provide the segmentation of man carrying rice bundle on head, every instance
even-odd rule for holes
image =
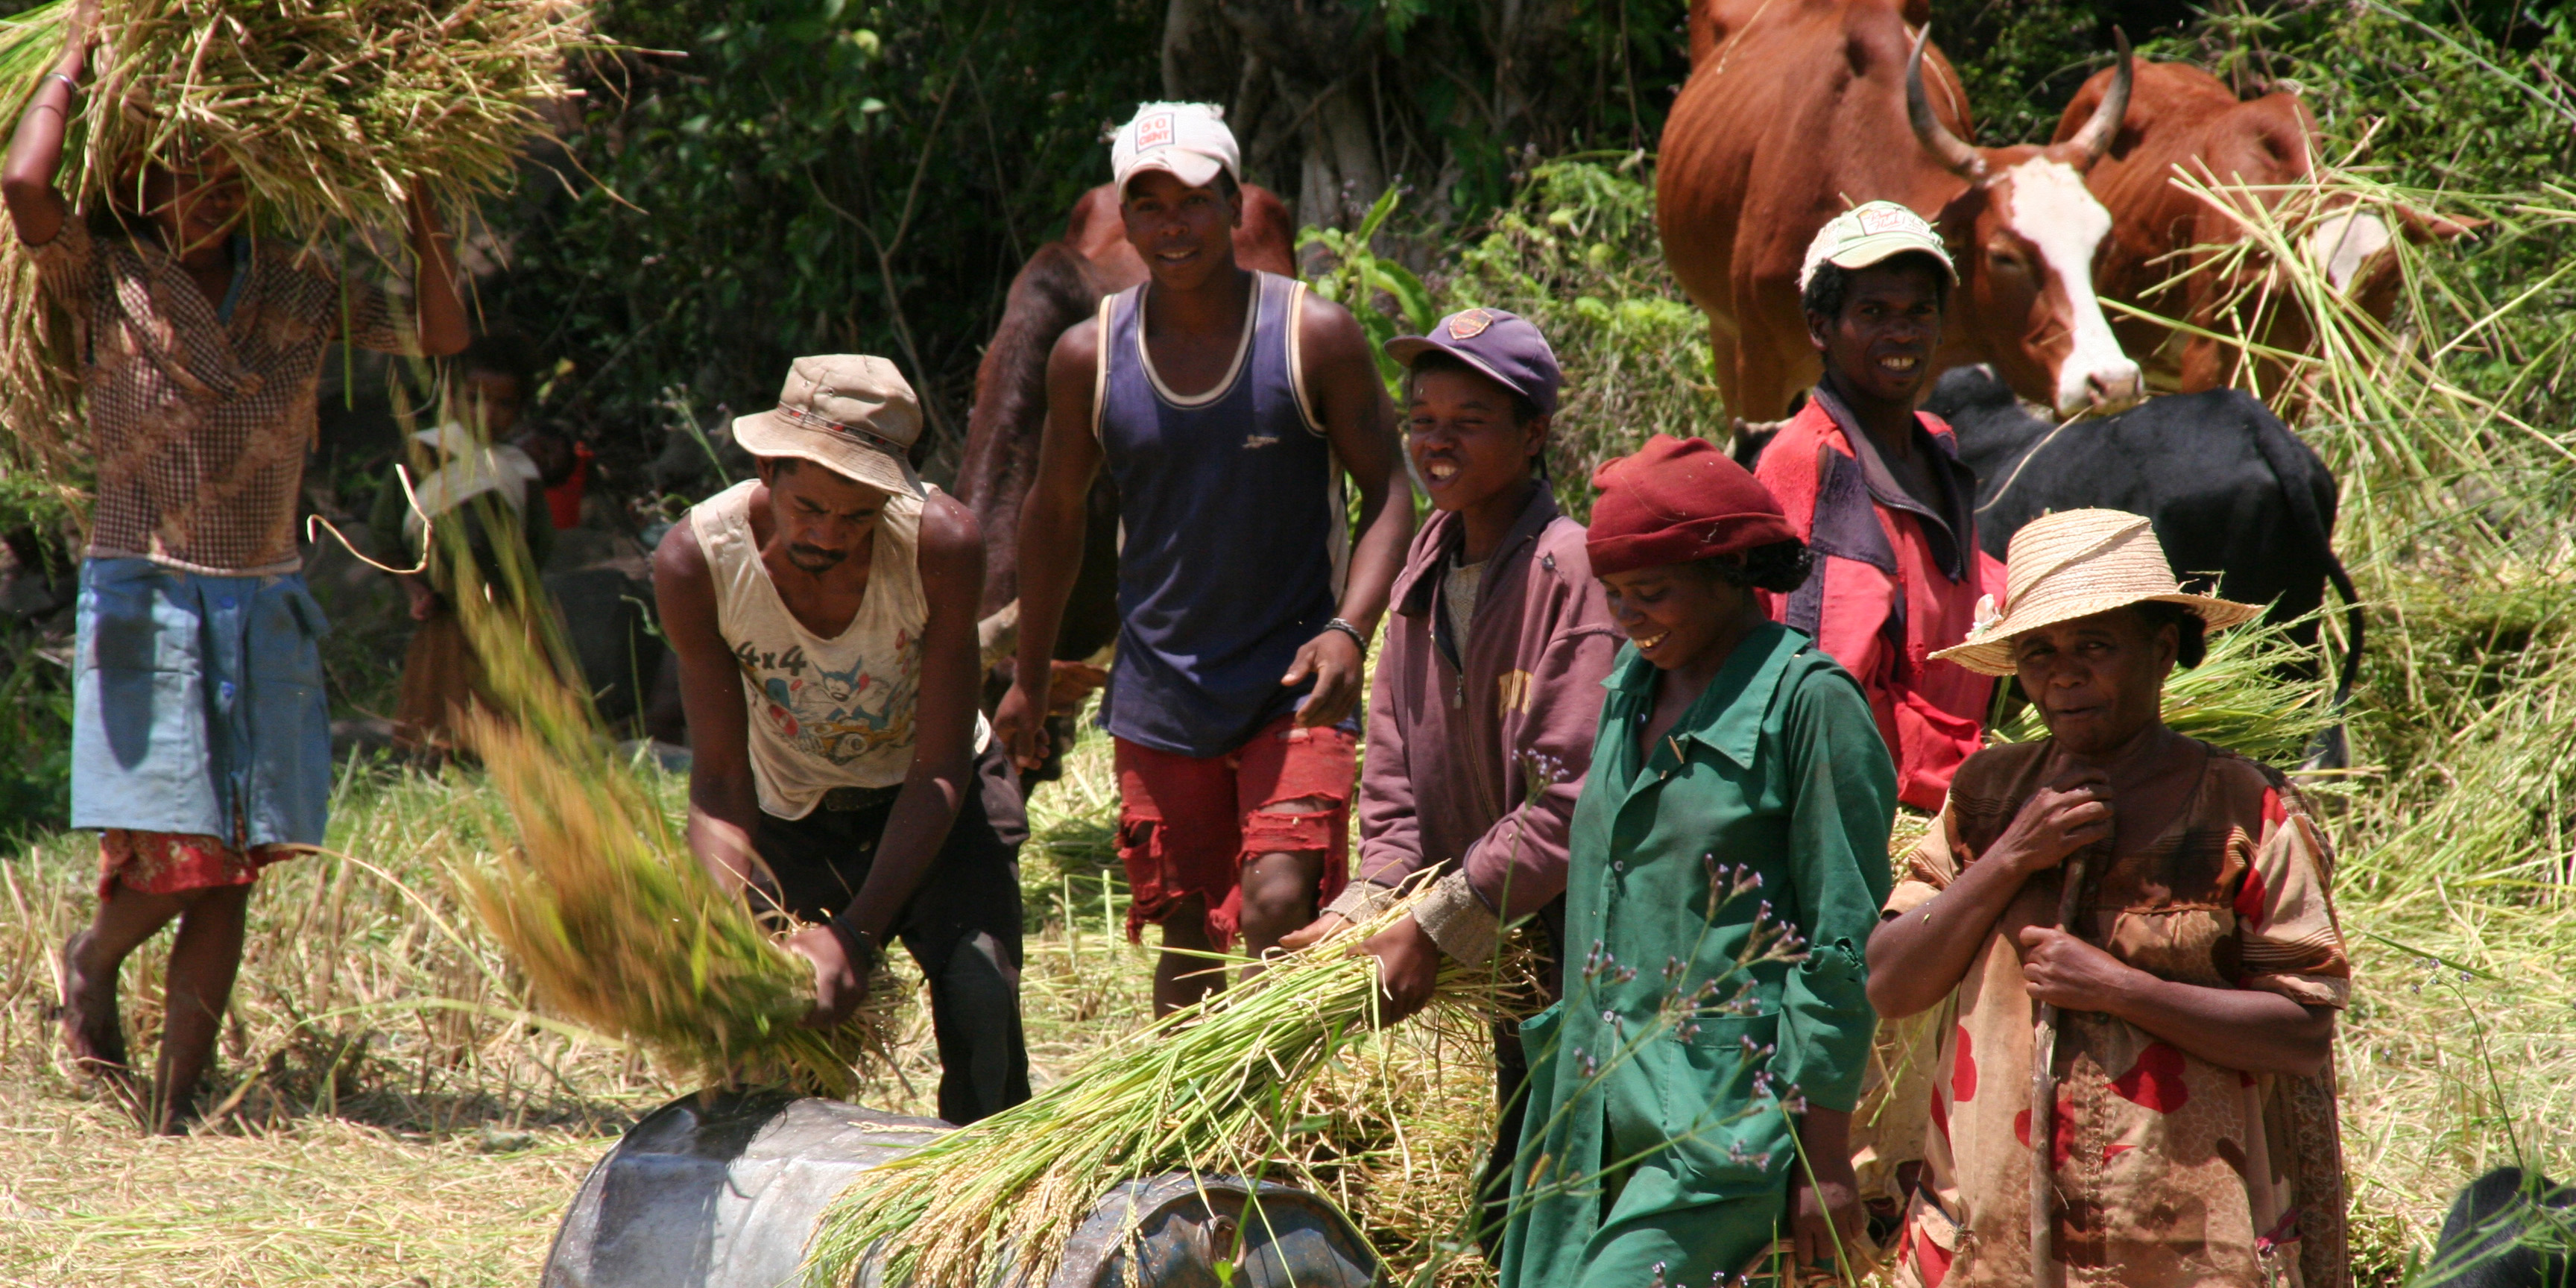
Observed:
[[[301,577],[294,523],[322,363],[335,341],[390,352],[456,353],[467,341],[465,315],[445,241],[419,192],[410,199],[418,313],[406,319],[383,293],[250,234],[246,191],[231,161],[211,149],[177,165],[142,160],[111,186],[116,198],[78,210],[54,184],[98,15],[94,0],[72,14],[64,56],[38,86],[20,120],[0,182],[17,237],[32,253],[45,300],[72,316],[80,337],[89,453],[97,472],[97,502],[80,582],[72,787],[73,825],[103,829],[101,900],[94,922],[65,947],[63,1027],[75,1064],[137,1097],[145,1091],[128,1067],[115,990],[121,961],[167,923],[178,921],[149,1127],[182,1131],[212,1050],[241,954],[249,889],[260,867],[322,840],[331,781],[328,719],[316,639],[327,628]]]
[[[810,1025],[837,1026],[860,1008],[888,936],[900,937],[927,977],[942,1073],[939,1116],[963,1126],[1030,1097],[1017,989],[1023,919],[1015,862],[1027,830],[1016,781],[979,708],[981,669],[974,609],[982,592],[983,540],[970,510],[919,479],[906,455],[923,427],[913,389],[883,357],[836,355],[796,359],[776,409],[734,421],[736,441],[758,459],[759,475],[695,506],[655,552],[656,591],[663,627],[678,658],[692,746],[687,844],[725,891],[748,894],[757,913],[808,923],[786,945],[815,964],[817,997]]]

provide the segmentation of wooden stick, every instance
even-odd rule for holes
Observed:
[[[2030,1082],[2030,1259],[2032,1288],[2054,1288],[2053,1245],[2055,1194],[2053,1166],[2055,1087],[2053,1068],[2060,1013],[2055,1004],[2041,1003],[2035,1023]],[[2085,862],[2080,853],[2067,861],[2055,925],[2062,930],[2074,922],[2085,874]]]

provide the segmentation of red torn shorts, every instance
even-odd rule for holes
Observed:
[[[1127,927],[1132,942],[1145,924],[1165,922],[1188,896],[1200,895],[1211,942],[1230,947],[1241,924],[1240,869],[1247,861],[1265,854],[1322,852],[1326,857],[1317,895],[1319,908],[1346,884],[1349,804],[1356,773],[1356,737],[1335,727],[1300,728],[1284,715],[1229,754],[1201,759],[1115,739],[1115,765],[1121,800],[1119,850],[1133,896]],[[1330,801],[1330,809],[1310,814],[1275,812],[1267,806],[1306,799]]]
[[[246,850],[226,846],[215,836],[107,828],[102,834],[99,897],[104,901],[119,885],[138,894],[164,895],[255,883],[259,869],[297,853],[287,845],[263,845]]]

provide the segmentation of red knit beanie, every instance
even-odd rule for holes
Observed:
[[[1730,554],[1797,538],[1777,501],[1757,479],[1707,439],[1676,439],[1659,432],[1632,456],[1605,462],[1591,480],[1602,493],[1595,503],[1587,533],[1587,552],[1593,573],[1603,575]]]

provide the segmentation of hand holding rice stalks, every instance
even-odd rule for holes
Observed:
[[[1273,957],[1264,972],[1123,1039],[1038,1096],[867,1172],[827,1209],[808,1252],[807,1285],[840,1288],[873,1256],[884,1284],[990,1284],[1007,1269],[1010,1284],[1043,1284],[1056,1269],[1065,1240],[1104,1190],[1124,1178],[1177,1170],[1258,1177],[1301,1155],[1310,1143],[1288,1138],[1306,1092],[1329,1063],[1377,1023],[1377,959],[1351,948],[1412,909],[1407,898],[1359,927],[1295,954]],[[1483,1022],[1527,974],[1514,963],[1472,969],[1445,958],[1433,1011],[1407,1022]]]
[[[801,1027],[813,999],[811,964],[781,948],[737,899],[727,898],[675,837],[664,814],[623,770],[594,752],[585,764],[557,755],[537,735],[479,716],[472,738],[516,823],[517,838],[495,837],[502,863],[462,878],[470,907],[528,977],[540,1002],[574,1020],[643,1045],[681,1082],[787,1087],[805,1093],[848,1099],[861,1087],[857,1065],[892,1066],[891,1035],[906,994],[883,974],[876,978],[860,1016],[827,1032]]]
[[[450,206],[451,228],[476,196],[504,188],[527,138],[543,133],[540,106],[562,96],[563,57],[588,42],[585,4],[568,0],[101,0],[87,80],[76,100],[60,183],[77,212],[137,208],[143,162],[190,164],[212,153],[237,165],[264,231],[314,245],[344,225],[361,231],[400,232],[411,192],[422,191]],[[69,334],[38,300],[31,258],[14,237],[0,237],[0,416],[24,451],[57,476],[70,464],[79,421]],[[57,0],[0,22],[0,105],[12,121],[64,52],[73,0]]]

